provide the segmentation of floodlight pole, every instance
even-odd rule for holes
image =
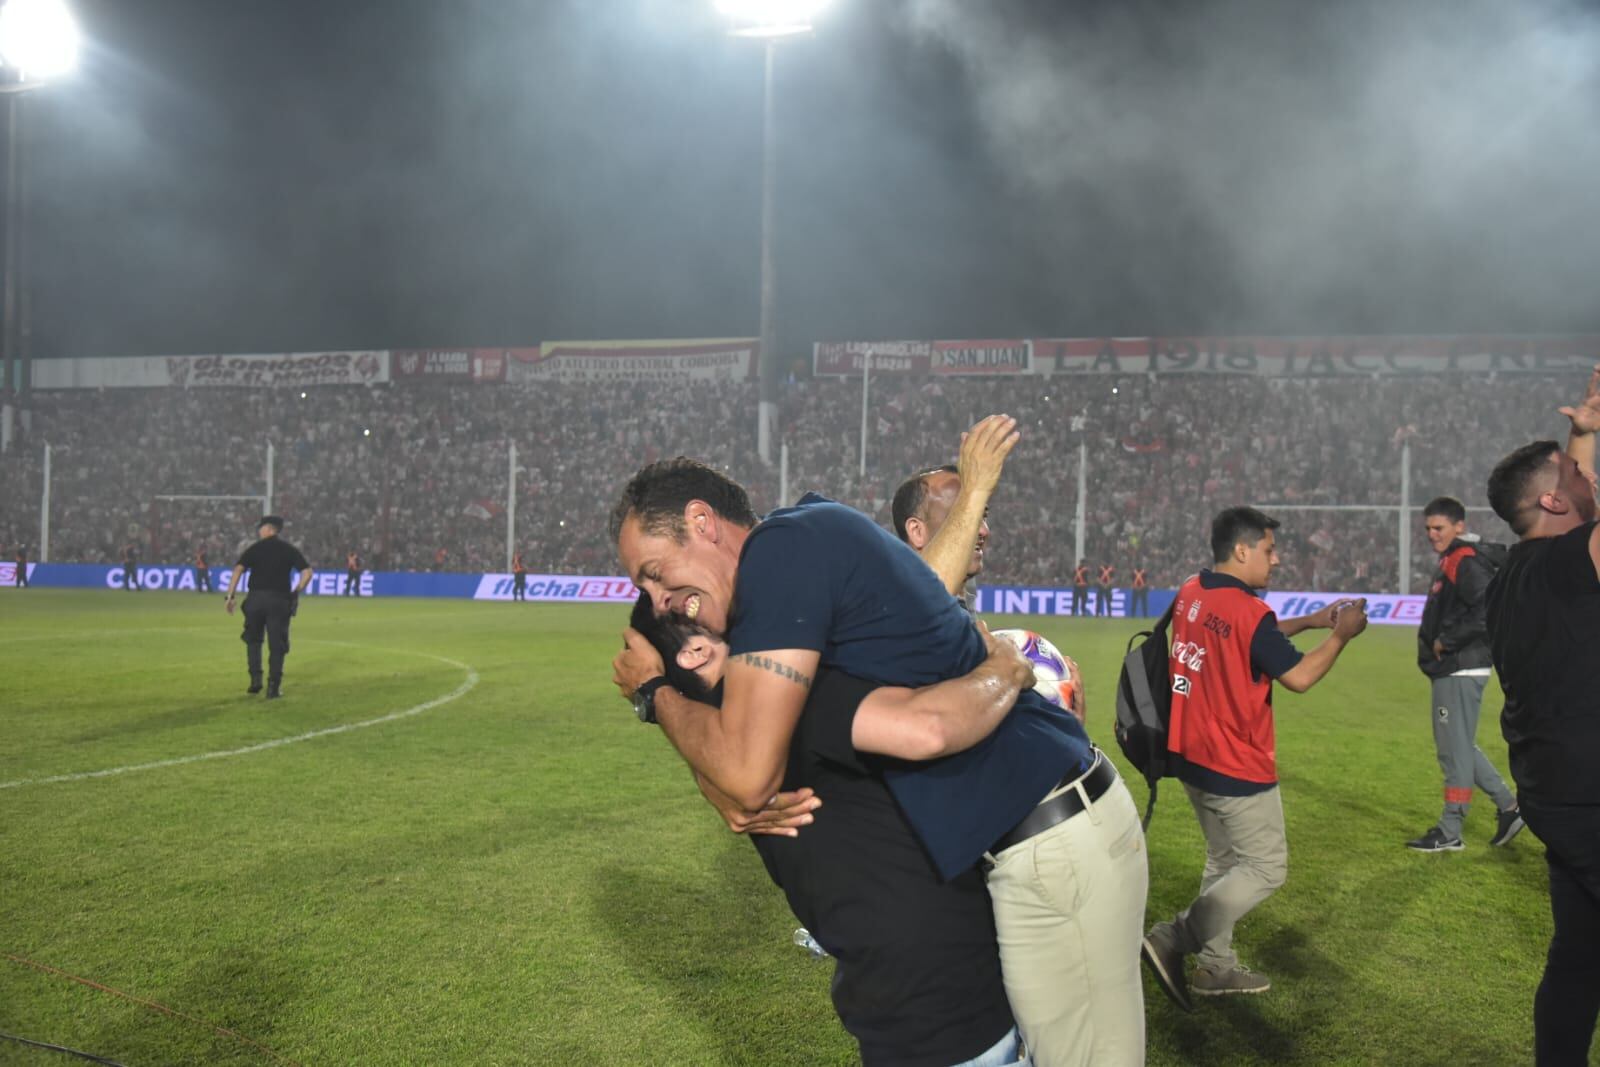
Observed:
[[[758,452],[762,462],[770,466],[772,462],[773,431],[777,423],[777,346],[775,321],[776,271],[774,248],[776,189],[776,145],[775,72],[776,37],[765,41],[764,72],[760,279],[759,350]]]
[[[514,554],[515,527],[517,495],[516,488],[517,464],[517,449],[513,440],[508,445],[508,475],[506,517],[506,571],[511,571]]]
[[[781,507],[788,506],[789,500],[789,447],[786,441],[780,445],[779,486],[779,494],[777,506]]]
[[[1085,557],[1087,470],[1087,454],[1086,431],[1080,433],[1078,474],[1077,481],[1077,499],[1075,513],[1075,552],[1073,567]]]
[[[3,262],[0,267],[3,272],[3,297],[0,301],[0,345],[3,349],[4,387],[3,405],[0,409],[0,451],[8,451],[14,438],[18,404],[21,398],[20,363],[18,354],[17,303],[18,233],[20,212],[19,163],[20,150],[19,135],[21,92],[10,85],[6,97],[5,169]]]
[[[269,439],[266,444],[265,493],[262,499],[263,507],[263,514],[271,514],[273,509],[274,485],[275,450],[273,442]]]
[[[860,462],[860,477],[864,485],[867,471],[869,393],[870,379],[871,351],[870,347],[863,355],[863,375],[861,427]]]
[[[1397,523],[1397,538],[1399,554],[1399,593],[1403,595],[1410,593],[1411,589],[1410,485],[1411,475],[1411,450],[1408,439],[1401,443],[1401,487]]]
[[[42,470],[42,486],[39,527],[40,531],[38,561],[46,564],[50,558],[50,511],[52,472],[51,468],[52,452],[51,447],[48,442],[44,444]]]

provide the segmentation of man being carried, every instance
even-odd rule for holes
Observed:
[[[1505,846],[1524,826],[1510,790],[1476,743],[1481,703],[1491,669],[1485,617],[1485,596],[1495,569],[1487,557],[1503,558],[1503,546],[1482,544],[1466,533],[1464,505],[1452,497],[1438,497],[1424,507],[1424,531],[1439,559],[1418,632],[1418,665],[1430,680],[1433,732],[1438,762],[1444,777],[1444,808],[1437,824],[1406,846],[1425,853],[1463,850],[1462,829],[1475,785],[1494,800],[1499,815],[1491,846]]]
[[[1234,925],[1285,882],[1287,871],[1287,842],[1276,771],[1272,680],[1302,694],[1327,674],[1347,642],[1366,629],[1365,601],[1340,601],[1310,616],[1279,622],[1260,596],[1279,561],[1274,544],[1277,521],[1250,507],[1235,507],[1219,513],[1212,522],[1211,543],[1215,567],[1190,578],[1179,588],[1172,616],[1171,674],[1173,691],[1168,743],[1174,776],[1182,781],[1206,840],[1207,856],[1199,896],[1170,922],[1157,923],[1143,942],[1144,957],[1167,996],[1188,1011],[1190,989],[1201,996],[1262,993],[1271,987],[1267,978],[1241,965],[1231,945]],[[1331,628],[1333,632],[1308,654],[1300,653],[1287,637],[1308,628]],[[1192,983],[1185,980],[1184,962],[1189,953],[1199,956]]]
[[[764,808],[782,783],[791,736],[820,665],[878,683],[914,688],[961,676],[983,662],[985,645],[964,611],[919,557],[856,511],[811,495],[756,524],[743,490],[704,465],[680,459],[647,466],[630,482],[613,513],[611,529],[625,567],[661,615],[669,612],[729,636],[730,656],[721,711],[696,702],[661,684],[662,659],[635,631],[614,664],[614,679],[626,694],[653,684],[661,724],[678,751],[718,790],[747,811]],[[925,763],[891,762],[883,776],[942,878],[953,878],[986,861],[1008,997],[1037,1063],[1142,1063],[1143,1012],[1136,960],[1147,875],[1137,812],[1125,786],[1073,719],[1028,689],[1000,724],[970,748]],[[949,750],[912,735],[888,741],[884,747],[909,761]]]

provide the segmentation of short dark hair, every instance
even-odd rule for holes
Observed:
[[[1487,485],[1488,500],[1495,513],[1520,536],[1533,524],[1526,517],[1529,511],[1527,498],[1533,483],[1544,470],[1551,454],[1561,451],[1555,440],[1540,440],[1520,447],[1503,458],[1491,472]]]
[[[649,594],[641,593],[634,606],[630,618],[630,625],[648,639],[662,657],[665,674],[670,685],[691,699],[720,707],[722,688],[720,683],[710,690],[696,673],[679,665],[676,658],[690,638],[707,632],[693,624],[670,616],[656,616]]]
[[[610,515],[609,532],[613,544],[618,541],[623,523],[631,515],[636,515],[645,533],[671,536],[680,543],[687,537],[682,512],[691,500],[704,500],[722,518],[746,528],[753,527],[757,521],[744,488],[720,472],[699,461],[681,456],[651,464],[643,468],[626,484]]]
[[[1247,541],[1252,545],[1257,543],[1271,530],[1276,530],[1280,525],[1279,521],[1252,507],[1240,506],[1227,509],[1217,514],[1213,520],[1211,531],[1211,545],[1214,561],[1220,563],[1229,560],[1235,545]]]
[[[959,473],[959,468],[952,463],[919,471],[907,479],[898,487],[892,499],[891,512],[894,529],[901,541],[908,541],[906,525],[910,518],[918,516],[927,498],[927,479],[938,473]]]
[[[1447,496],[1440,496],[1429,501],[1425,506],[1423,512],[1425,518],[1432,517],[1443,517],[1453,523],[1464,523],[1466,518],[1466,511],[1462,502],[1455,498]]]

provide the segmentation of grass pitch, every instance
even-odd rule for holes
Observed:
[[[295,626],[281,702],[247,696],[239,628],[214,595],[2,589],[0,602],[0,1031],[137,1064],[828,1064],[854,1061],[826,997],[830,970],[790,944],[794,922],[749,845],[723,829],[662,737],[637,723],[608,681],[624,609],[406,600],[307,600]],[[1185,1017],[1146,983],[1151,1064],[1509,1064],[1531,1062],[1531,1004],[1550,930],[1542,849],[1526,831],[1507,849],[1489,849],[1493,805],[1476,799],[1463,854],[1417,855],[1401,846],[1437,817],[1441,784],[1431,745],[1427,686],[1413,666],[1413,631],[1373,626],[1311,695],[1277,694],[1280,758],[1291,851],[1290,882],[1240,925],[1242,959],[1275,980],[1269,995],[1204,1003]],[[1167,783],[1150,833],[1152,921],[1186,904],[1199,881],[1202,841],[1180,787]],[[1003,617],[1003,625],[1032,625],[1081,661],[1089,684],[1091,732],[1109,747],[1114,675],[1131,623]],[[59,1064],[61,1056],[0,1040],[0,1063]],[[1479,743],[1504,772],[1493,686]]]

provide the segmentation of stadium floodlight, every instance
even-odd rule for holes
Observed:
[[[773,437],[777,426],[778,388],[776,329],[776,266],[774,248],[776,208],[776,151],[775,58],[779,41],[807,34],[812,30],[812,20],[831,0],[715,0],[716,9],[730,21],[732,35],[764,39],[763,136],[761,179],[761,222],[759,374],[760,386],[757,422],[757,443],[760,460],[769,467],[774,460]]]
[[[76,65],[79,48],[79,31],[75,20],[63,0],[7,0],[0,8],[0,60],[20,74],[23,84],[31,85],[70,72]]]
[[[828,4],[829,0],[717,0],[716,7],[733,23],[732,34],[739,36],[774,38],[807,33],[812,29],[812,19]]]

